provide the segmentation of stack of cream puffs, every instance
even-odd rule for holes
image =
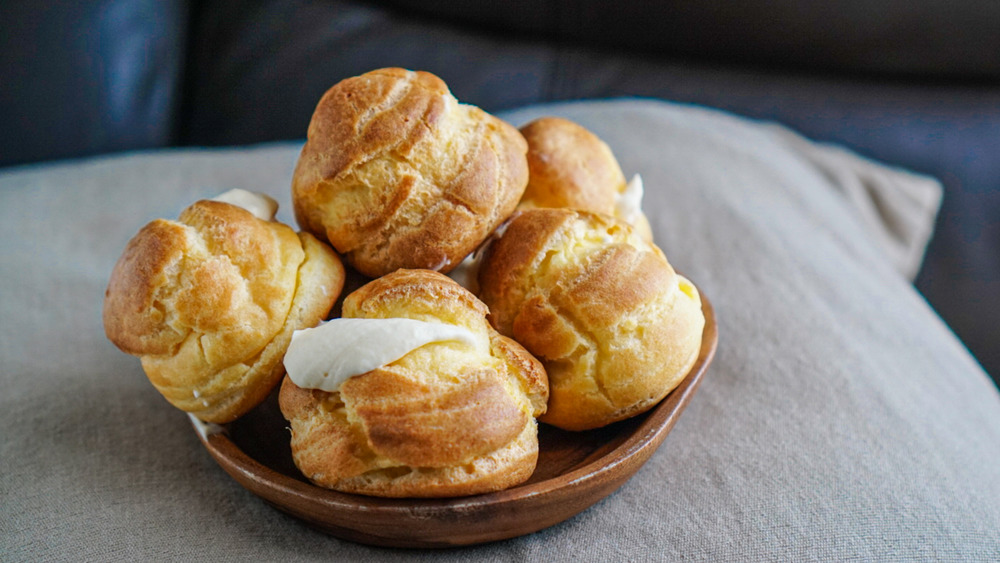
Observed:
[[[697,289],[674,271],[653,240],[649,224],[638,205],[643,186],[638,176],[628,183],[608,145],[579,125],[559,118],[543,118],[518,129],[476,107],[458,102],[441,79],[429,73],[387,68],[346,79],[328,90],[317,105],[292,179],[291,198],[300,233],[274,220],[275,203],[265,196],[236,192],[192,204],[175,220],[154,220],[130,240],[112,273],[103,305],[106,336],[125,352],[138,356],[151,383],[171,404],[206,422],[228,423],[251,410],[280,384],[279,406],[290,427],[292,458],[305,477],[319,486],[350,493],[391,497],[448,497],[498,491],[529,479],[538,461],[538,420],[568,430],[587,431],[649,410],[683,380],[698,356],[704,322]],[[465,288],[445,275],[462,265],[473,272]],[[345,278],[362,280],[342,300]]]

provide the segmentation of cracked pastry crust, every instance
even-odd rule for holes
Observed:
[[[519,128],[528,145],[529,180],[520,204],[520,208],[569,208],[615,216],[617,212],[617,197],[626,190],[626,179],[610,147],[597,136],[579,124],[563,118],[553,117],[541,117]],[[633,226],[647,241],[652,241],[652,234],[647,218],[640,212]]]
[[[219,423],[231,422],[261,402],[280,380],[285,370],[281,362],[294,330],[314,326],[327,315],[342,288],[345,269],[334,252],[307,233],[296,233],[285,224],[260,219],[240,207],[203,199],[184,209],[176,222],[157,218],[132,237],[114,268],[104,297],[103,318],[106,336],[124,352],[138,356],[151,383],[171,404],[205,421]]]
[[[293,177],[292,196],[297,222],[306,230],[327,241],[357,270],[370,277],[379,277],[400,268],[422,268],[448,272],[481,243],[514,209],[527,183],[526,143],[516,128],[474,106],[458,103],[442,80],[430,73],[388,67],[344,80],[327,91],[316,106]]]
[[[460,325],[475,334],[476,345],[453,342],[430,343],[387,365],[345,381],[338,392],[300,388],[286,376],[280,390],[279,405],[291,428],[291,449],[296,464],[306,477],[321,486],[345,492],[388,497],[437,497],[469,495],[504,489],[527,480],[536,466],[538,451],[536,416],[545,411],[548,394],[547,379],[541,364],[517,343],[497,333],[486,320],[487,309],[476,297],[444,275],[428,270],[401,270],[373,281],[348,296],[344,302],[344,318],[407,318]]]
[[[479,275],[480,297],[491,311],[490,320],[499,332],[515,339],[542,362],[548,374],[551,393],[547,412],[538,420],[569,430],[596,428],[644,412],[656,404],[684,378],[698,356],[704,322],[699,295],[693,284],[676,274],[660,250],[637,235],[631,227],[608,216],[564,209],[529,209],[515,213],[503,233],[486,248]]]

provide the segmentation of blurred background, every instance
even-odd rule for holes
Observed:
[[[815,140],[836,143],[877,161],[937,177],[946,190],[927,256],[914,284],[995,379],[1000,378],[1000,125],[1000,3],[996,0],[836,0],[804,3],[800,0],[528,1],[477,3],[457,0],[358,2],[311,0],[204,1],[188,0],[38,0],[0,3],[0,167],[37,164],[55,160],[162,147],[231,145],[303,138],[313,109],[322,92],[341,79],[387,65],[426,70],[442,76],[459,99],[493,112],[539,102],[629,96],[651,97],[715,108],[751,118],[782,123]]]

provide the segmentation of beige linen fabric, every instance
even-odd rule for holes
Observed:
[[[836,145],[815,143],[783,127],[775,126],[773,132],[779,141],[800,155],[827,178],[830,187],[839,191],[863,223],[872,242],[880,247],[892,264],[910,280],[915,279],[921,265],[926,247],[933,230],[935,216],[941,204],[942,190],[940,183],[931,178],[899,169],[893,169],[865,159]]]
[[[145,379],[136,360],[117,351],[102,335],[100,309],[108,274],[129,237],[154,217],[173,217],[191,201],[237,187],[266,192],[282,203],[279,218],[290,222],[289,183],[300,143],[227,150],[181,150],[134,154],[1,171],[0,180],[0,558],[6,561],[159,560],[208,561],[430,560],[546,561],[927,561],[1000,559],[1000,396],[986,375],[907,281],[934,214],[934,182],[787,137],[771,127],[700,109],[650,101],[619,101],[534,108],[507,115],[516,125],[542,114],[562,115],[588,126],[611,145],[627,174],[642,173],[646,188],[646,208],[657,240],[675,266],[693,280],[714,303],[720,325],[719,354],[690,405],[662,446],[636,476],[608,498],[568,521],[527,537],[472,548],[426,552],[372,548],[328,537],[273,509],[234,483],[204,452],[184,415],[170,407]],[[848,184],[870,185],[876,176],[882,200],[920,184],[919,204],[894,208],[904,228],[886,227],[911,252],[905,261],[886,249]]]

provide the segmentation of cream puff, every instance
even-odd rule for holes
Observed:
[[[307,233],[297,233],[288,226],[272,220],[276,204],[269,198],[236,192],[215,200],[201,200],[184,209],[177,220],[157,219],[144,226],[128,243],[112,272],[103,305],[103,322],[107,337],[122,351],[139,357],[144,371],[156,389],[172,404],[206,422],[223,423],[236,419],[261,402],[280,381],[284,371],[282,359],[294,330],[314,326],[327,315],[343,286],[344,268],[334,251]],[[254,208],[261,218],[242,206]]]
[[[447,273],[486,239],[490,232],[514,210],[527,182],[526,142],[516,128],[478,108],[458,102],[441,79],[430,73],[387,67],[343,80],[328,90],[319,101],[308,128],[307,138],[293,174],[292,197],[296,218],[302,228],[329,242],[353,267],[369,277],[379,277],[400,268],[425,268]]]
[[[486,247],[479,271],[479,296],[491,311],[490,320],[497,330],[519,342],[543,363],[550,381],[550,398],[547,411],[539,420],[569,430],[584,430],[606,425],[649,410],[681,382],[698,357],[704,321],[699,294],[693,284],[675,272],[661,251],[623,222],[609,216],[580,211],[553,208],[518,211],[506,225],[506,229]]]
[[[542,117],[522,126],[520,130],[528,145],[529,180],[520,204],[520,208],[569,208],[611,215],[630,224],[648,241],[652,241],[652,235],[648,221],[641,209],[643,186],[641,177],[637,174],[627,183],[618,162],[609,146],[593,133],[575,122],[559,117]]]
[[[442,274],[427,270],[400,270],[365,285],[344,299],[343,317],[311,330],[298,333],[285,361],[288,368],[279,396],[280,409],[290,424],[292,456],[298,468],[314,484],[344,492],[389,497],[439,497],[469,495],[504,489],[527,480],[536,466],[538,449],[536,417],[545,411],[548,393],[547,379],[541,364],[514,341],[497,333],[486,320],[487,308],[469,292]]]

